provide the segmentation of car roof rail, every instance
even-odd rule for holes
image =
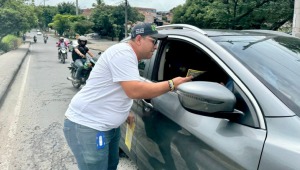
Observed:
[[[183,28],[192,30],[200,33],[207,36],[208,34],[206,32],[199,28],[191,25],[185,24],[172,24],[168,25],[159,26],[155,29],[159,30],[168,29],[176,29],[180,28],[184,29]]]
[[[249,29],[250,30],[241,30],[244,31],[253,32],[262,33],[266,33],[278,35],[285,36],[293,36],[284,32],[277,31],[271,30],[265,30],[261,29],[257,30],[253,30]]]

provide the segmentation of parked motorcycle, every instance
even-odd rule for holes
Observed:
[[[60,49],[59,47],[59,58],[64,65],[66,58],[67,60],[67,49],[65,47],[61,47]]]
[[[69,64],[72,66],[68,67],[69,68],[71,72],[71,77],[67,77],[67,79],[71,81],[73,86],[73,87],[78,88],[82,85],[85,85],[86,81],[87,80],[89,76],[91,71],[96,63],[101,54],[101,52],[99,52],[97,57],[91,58],[90,57],[90,62],[86,62],[84,63],[84,67],[81,73],[80,82],[75,81],[76,77],[75,78],[76,72],[78,68],[73,61]]]

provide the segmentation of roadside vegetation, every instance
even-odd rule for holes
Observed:
[[[277,30],[281,28],[284,24],[292,23],[293,18],[294,6],[294,0],[225,0],[186,0],[186,3],[175,8],[171,10],[174,15],[172,23],[183,23],[190,24],[196,26],[200,28],[219,29],[258,29]]]
[[[4,37],[1,40],[0,45],[1,49],[3,52],[7,52],[13,49],[15,49],[22,43],[20,38],[19,38],[14,35],[8,35]]]
[[[46,33],[49,29],[54,29],[59,36],[63,36],[74,39],[75,35],[82,35],[92,33],[96,33],[102,37],[111,37],[112,39],[122,39],[125,35],[125,29],[124,25],[125,17],[125,4],[124,2],[117,6],[106,5],[103,0],[95,0],[92,10],[91,15],[87,16],[83,14],[83,9],[79,10],[79,15],[76,15],[76,7],[74,2],[63,2],[55,6],[34,6],[34,0],[0,0],[0,50],[5,51],[16,48],[10,44],[18,45],[15,39],[11,37],[4,41],[4,37],[11,35],[21,40],[22,35],[34,28],[40,29]],[[172,9],[173,17],[172,23],[181,23],[190,24],[201,28],[222,29],[258,29],[281,30],[290,33],[293,17],[294,0],[249,0],[245,1],[241,0],[186,0],[186,3]],[[135,23],[139,21],[144,21],[144,16],[129,5],[127,12],[128,14],[128,23]]]

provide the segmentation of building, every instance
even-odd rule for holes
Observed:
[[[155,18],[157,17],[156,9],[152,8],[147,8],[135,7],[133,8],[137,9],[137,11],[145,16],[145,18],[144,22],[149,23],[153,23]]]
[[[88,20],[90,18],[92,11],[92,9],[90,8],[86,8],[88,9],[83,9],[82,11],[82,15],[86,17]]]

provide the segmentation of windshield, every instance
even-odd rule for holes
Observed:
[[[289,37],[265,36],[232,36],[228,37],[223,37],[222,39],[218,39],[217,43],[221,45],[234,55],[239,60],[263,83],[284,103],[299,116],[300,110],[300,43],[300,39]]]

